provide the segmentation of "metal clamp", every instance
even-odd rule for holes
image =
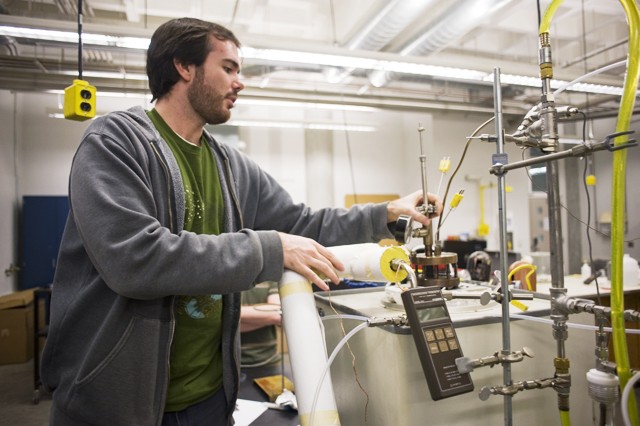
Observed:
[[[618,145],[617,146],[613,144],[613,140],[621,136],[630,135],[635,131],[631,130],[629,131],[619,132],[613,133],[605,137],[603,142],[607,150],[611,152],[618,150],[637,146],[637,141],[634,139],[629,140],[625,143]]]

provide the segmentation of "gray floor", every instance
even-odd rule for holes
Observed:
[[[41,426],[45,426],[49,424],[49,409],[51,405],[51,398],[47,395],[40,392],[40,400],[38,404],[34,404],[33,364],[33,360],[20,364],[0,365],[0,425]]]

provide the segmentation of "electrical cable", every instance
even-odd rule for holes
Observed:
[[[586,230],[586,234],[588,245],[589,264],[592,266],[592,272],[595,276],[595,282],[598,304],[603,305],[602,301],[598,279],[598,275],[593,267],[594,263],[593,256],[593,248],[590,233],[591,209],[591,201],[588,187],[586,179],[588,168],[588,156],[584,156],[583,184],[585,190],[587,213]],[[582,137],[583,143],[586,143],[586,130],[587,116],[581,111],[578,112],[583,116],[583,122]]]
[[[446,214],[447,215],[444,215],[441,221],[443,225],[444,224],[449,215],[455,210],[460,203],[464,196],[464,190],[460,190],[455,194],[450,204],[450,207]]]
[[[337,45],[336,25],[335,16],[335,12],[333,0],[329,0],[330,6],[330,13],[332,25],[333,43],[335,45]]]
[[[237,13],[239,4],[239,0],[235,0],[234,3],[232,15],[229,25],[231,28],[234,24]]]
[[[357,326],[347,334],[344,337],[336,346],[333,351],[320,378],[313,401],[311,408],[309,420],[309,424],[310,426],[314,425],[313,421],[315,415],[316,407],[323,382],[329,370],[332,363],[342,347],[348,342],[348,340],[361,330],[368,327],[368,325],[366,322],[360,324]],[[367,394],[367,406],[369,399]]]
[[[487,120],[475,129],[473,133],[468,137],[460,159],[454,171],[448,181],[442,200],[442,205],[445,206],[446,204],[446,199],[453,179],[456,175],[462,164],[467,152],[471,142],[478,132],[496,118],[493,116]],[[442,224],[442,220],[438,220],[438,224],[436,234],[436,241],[440,241],[440,229]]]
[[[364,418],[365,426],[368,425],[368,408],[370,399],[359,378],[356,367],[356,358],[349,344],[347,338],[346,344],[352,359],[352,369],[354,373],[354,377],[358,386],[365,396]],[[326,370],[321,377],[317,390],[316,396],[319,394],[324,377],[332,361],[328,361]],[[331,298],[331,292],[329,292],[329,305],[336,316],[341,317],[333,305]],[[339,324],[344,338],[346,338],[347,334],[345,329],[343,320],[340,317]],[[316,401],[314,397],[314,403],[312,406],[311,415],[313,415]],[[311,421],[309,425],[314,425]]]
[[[354,200],[353,199],[354,204],[358,204],[357,194],[356,189],[354,171],[349,133],[347,125],[346,112],[344,109],[342,112],[345,137],[349,164],[350,174],[353,194]]]
[[[83,67],[83,61],[82,52],[83,48],[82,37],[82,26],[83,22],[82,9],[83,0],[78,0],[78,15],[77,19],[78,27],[78,75],[79,75],[78,79],[82,81]]]

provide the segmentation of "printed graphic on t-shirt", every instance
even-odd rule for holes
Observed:
[[[189,185],[185,183],[184,187],[185,191],[185,223],[190,225],[194,223],[201,223],[204,217],[205,211],[205,206],[199,194],[195,191]]]
[[[190,298],[185,298],[187,297],[180,298],[177,314],[183,316],[185,315],[193,319],[198,319],[211,318],[214,314],[219,304],[215,303],[221,299],[221,295],[216,294],[212,295],[207,295],[197,296]]]

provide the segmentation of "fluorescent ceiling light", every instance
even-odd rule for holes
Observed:
[[[262,127],[273,128],[296,129],[323,130],[362,132],[374,132],[378,129],[372,126],[356,125],[345,125],[326,123],[283,122],[251,120],[232,120],[220,125],[225,125],[239,127]],[[63,113],[47,113],[48,118],[61,119],[65,118]],[[102,114],[96,114],[94,118],[102,116]]]
[[[421,64],[409,62],[392,61],[341,55],[292,51],[277,49],[259,49],[246,46],[241,49],[243,57],[263,61],[363,69],[373,71],[392,72],[440,78],[452,78],[471,81],[493,82],[493,74],[477,70]],[[6,26],[0,26],[0,35],[15,37],[71,43],[78,43],[78,33],[71,32]],[[82,33],[83,43],[88,45],[107,46],[145,50],[149,47],[150,38],[110,36],[101,34]],[[621,96],[624,88],[614,86],[584,83],[578,83],[567,88],[566,90],[588,93],[607,94]],[[521,76],[508,74],[501,74],[501,83],[535,87],[540,87],[540,79],[536,77]],[[146,80],[146,76],[114,73],[117,78]],[[568,82],[561,80],[552,80],[551,87],[556,88],[563,86]]]
[[[240,96],[237,102],[238,106],[252,105],[253,106],[271,106],[280,107],[303,108],[317,109],[336,110],[354,111],[361,112],[374,112],[379,110],[377,108],[366,106],[343,104],[324,103],[297,101],[271,100],[244,98]]]
[[[83,70],[83,78],[87,77],[100,78],[125,79],[130,80],[145,81],[149,80],[146,74],[141,74],[121,72],[105,72],[97,71]],[[75,71],[62,71],[58,74],[64,75],[77,76],[79,72]]]
[[[20,27],[0,26],[0,34],[13,37],[43,40],[71,43],[78,43],[78,33],[63,31],[37,29]],[[131,37],[111,36],[100,34],[82,33],[83,44],[88,44],[102,46],[108,46],[144,50],[148,49],[150,39],[146,38]]]
[[[373,132],[377,130],[374,126],[352,125],[345,125],[326,123],[315,123],[293,122],[264,121],[254,120],[231,120],[224,125],[243,127],[257,127],[276,128],[299,129],[324,130],[346,131],[361,132]]]
[[[567,91],[574,91],[588,93],[605,94],[621,96],[623,93],[623,88],[614,86],[585,83],[577,83],[566,88]],[[533,87],[541,87],[541,80],[537,77],[531,77],[508,74],[500,74],[500,80],[502,84],[509,84]],[[551,82],[551,88],[555,89],[568,85],[569,81],[552,79]],[[493,73],[484,78],[484,81],[493,81]]]
[[[97,98],[103,97],[122,98],[127,98],[142,99],[146,100],[150,102],[152,98],[151,94],[140,93],[132,92],[115,92],[101,91],[97,91]],[[65,95],[64,90],[46,90],[45,93],[60,95]]]

